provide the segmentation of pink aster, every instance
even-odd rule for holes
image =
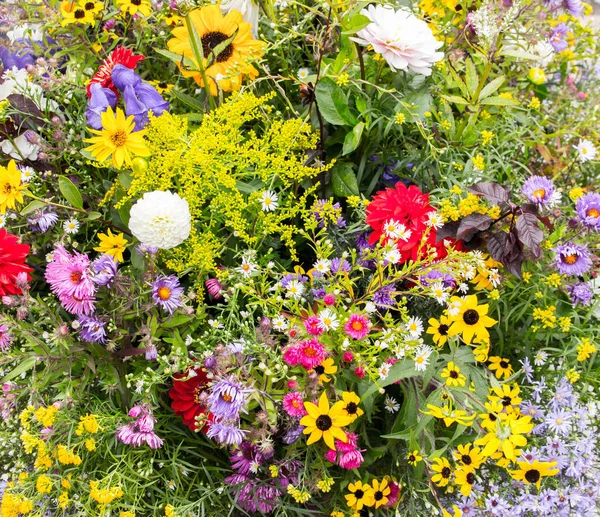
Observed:
[[[81,254],[76,252],[72,255],[66,251],[64,247],[60,246],[54,251],[53,261],[47,265],[45,276],[52,292],[56,294],[59,298],[66,297],[73,297],[80,300],[84,300],[92,298],[96,290],[96,286],[92,279],[93,275],[91,274],[89,258],[85,254]]]
[[[12,343],[12,336],[8,333],[9,327],[5,325],[0,325],[0,351],[4,352],[8,351]]]
[[[368,318],[362,315],[358,314],[352,314],[349,318],[347,322],[344,326],[345,330],[348,335],[354,339],[359,340],[364,338],[369,333],[370,329],[370,322]]]
[[[300,418],[306,415],[307,413],[304,407],[304,403],[302,395],[298,392],[290,392],[285,395],[283,399],[283,406],[285,410],[289,415],[293,417]]]
[[[313,315],[304,320],[304,325],[308,333],[315,336],[321,335],[323,332],[323,328],[320,328],[320,320],[317,316]]]
[[[291,345],[284,351],[283,356],[283,360],[289,365],[293,367],[297,366],[300,362],[300,359],[298,351],[298,347],[294,345]]]
[[[337,462],[340,467],[345,469],[350,470],[360,467],[364,460],[361,450],[355,450],[353,451],[339,454]]]
[[[321,364],[326,357],[326,352],[322,344],[321,344],[315,339],[300,342],[297,346],[298,356],[299,362],[306,370],[310,370]]]

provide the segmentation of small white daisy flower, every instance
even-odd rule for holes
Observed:
[[[368,314],[371,314],[377,311],[377,307],[376,304],[370,301],[366,303],[364,309]]]
[[[379,368],[379,377],[381,380],[385,380],[388,376],[390,372],[391,366],[391,365],[387,363],[383,363]]]
[[[63,223],[63,230],[68,234],[76,234],[79,229],[79,222],[75,219],[71,218]]]
[[[0,228],[4,228],[6,223],[6,216],[2,214],[0,214]]]
[[[405,231],[406,227],[400,223],[392,219],[384,223],[383,229],[385,236],[396,241],[399,237],[401,231]]]
[[[437,211],[433,211],[433,212],[428,213],[426,224],[428,227],[432,228],[439,229],[444,225],[444,221],[442,216]]]
[[[315,262],[313,266],[315,270],[322,274],[326,274],[330,269],[331,265],[331,261],[327,259],[320,259]]]
[[[591,141],[587,140],[588,139],[584,139],[579,141],[578,145],[573,147],[578,151],[578,157],[581,162],[586,162],[595,159],[597,154],[597,150]]]
[[[289,298],[299,299],[304,293],[305,289],[303,284],[297,280],[291,280],[286,290],[286,297]]]
[[[326,308],[320,312],[318,316],[319,320],[318,327],[326,331],[331,330],[336,330],[340,324],[339,320],[337,316],[330,308]]]
[[[416,371],[424,371],[429,363],[429,359],[433,350],[429,345],[420,345],[415,351],[414,359]]]
[[[386,261],[392,264],[396,264],[402,259],[401,254],[395,246],[385,252],[383,256],[384,261]]]
[[[422,320],[418,317],[411,317],[407,323],[405,327],[410,336],[414,338],[418,338],[422,333],[424,329]]]
[[[297,73],[297,76],[300,81],[305,82],[308,77],[311,73],[311,70],[308,68],[300,68]]]
[[[224,327],[224,325],[217,320],[213,319],[209,319],[208,322],[209,326],[210,326],[215,329],[223,329]]]
[[[284,316],[280,315],[279,315],[272,319],[272,323],[273,327],[276,331],[283,332],[289,327],[289,324],[287,320]]]
[[[242,264],[235,270],[242,274],[245,278],[249,278],[252,274],[258,270],[258,266],[254,263],[249,260],[245,257],[242,260]]]
[[[385,409],[389,412],[393,414],[397,412],[400,408],[400,404],[394,398],[390,396],[386,396],[386,398],[384,404]]]
[[[537,366],[542,366],[546,363],[548,356],[547,352],[543,351],[538,351],[534,359],[534,364]]]
[[[30,182],[35,177],[35,173],[34,169],[28,166],[26,166],[21,168],[21,182],[25,184]]]
[[[261,195],[262,210],[267,212],[274,211],[278,206],[278,196],[273,192],[269,190],[265,190]]]

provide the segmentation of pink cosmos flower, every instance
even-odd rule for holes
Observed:
[[[351,314],[347,322],[344,326],[345,330],[348,335],[354,339],[358,340],[362,339],[369,333],[370,329],[370,323],[369,319],[362,315],[358,314]]]
[[[322,344],[321,344],[315,339],[300,342],[297,346],[299,362],[306,370],[310,370],[321,364],[326,357],[326,352]]]
[[[315,336],[321,335],[323,332],[323,328],[320,328],[320,321],[318,317],[313,315],[304,320],[304,325],[308,333]]]
[[[289,415],[293,417],[300,418],[306,415],[307,413],[304,407],[303,399],[302,395],[298,392],[290,392],[285,395],[283,399],[283,406],[285,410]]]

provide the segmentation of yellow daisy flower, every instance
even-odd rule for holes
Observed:
[[[122,12],[126,12],[132,15],[136,14],[140,14],[146,17],[150,16],[152,13],[152,3],[148,0],[117,0],[117,3]]]
[[[379,507],[388,503],[388,497],[391,492],[391,488],[389,486],[388,482],[385,478],[381,481],[374,479],[372,482],[373,496],[375,509]]]
[[[310,402],[305,402],[304,406],[308,414],[301,419],[300,424],[305,427],[303,433],[310,435],[307,441],[307,445],[317,442],[322,438],[330,449],[336,450],[334,439],[336,438],[345,443],[347,442],[346,434],[341,428],[348,425],[353,421],[352,417],[345,415],[344,406],[347,404],[343,401],[338,401],[330,408],[326,393],[323,392],[317,405]]]
[[[21,172],[16,167],[15,160],[11,160],[6,167],[0,165],[0,213],[5,214],[7,209],[15,209],[17,203],[23,203],[24,201],[21,191],[27,188],[23,185],[21,185]]]
[[[510,471],[511,476],[515,479],[526,483],[527,484],[535,484],[539,491],[540,487],[542,477],[558,475],[559,470],[554,468],[556,466],[556,462],[541,462],[535,459],[532,463],[526,462],[516,462],[520,469],[515,471]]]
[[[517,406],[521,403],[522,399],[519,397],[520,389],[516,382],[512,387],[508,384],[504,384],[501,386],[492,388],[491,391],[492,394],[488,395],[488,399],[492,402],[500,403],[508,412],[511,406]]]
[[[360,416],[364,414],[363,410],[358,406],[360,399],[356,393],[352,392],[342,392],[342,398],[344,403],[343,408],[343,414],[346,415],[352,419],[351,422],[353,422]]]
[[[452,324],[448,332],[449,337],[461,334],[465,343],[470,344],[473,338],[485,340],[489,339],[489,333],[487,328],[493,326],[497,321],[487,316],[488,308],[488,304],[478,305],[477,295],[469,295],[463,300],[459,298],[455,300],[451,299],[451,302],[456,301],[458,305],[458,314],[452,318]]]
[[[455,472],[455,484],[460,487],[460,491],[463,496],[468,497],[471,493],[473,485],[476,480],[474,472],[472,469],[457,469]]]
[[[418,450],[414,450],[414,451],[409,453],[406,457],[407,461],[410,465],[416,466],[423,459]]]
[[[106,234],[97,234],[101,244],[93,250],[110,255],[118,262],[124,262],[123,253],[126,249],[128,242],[124,237],[123,233],[121,233],[114,235],[109,228]]]
[[[458,445],[457,450],[453,452],[453,456],[460,465],[461,469],[466,470],[473,470],[479,468],[485,460],[485,458],[481,453],[481,449],[478,447],[472,447],[472,444],[466,444],[464,445]]]
[[[328,376],[337,373],[338,367],[334,364],[334,360],[331,358],[326,358],[321,364],[316,366],[313,370],[319,375],[319,380],[320,384],[331,381],[331,377]]]
[[[497,356],[494,356],[489,358],[490,363],[489,368],[493,372],[495,369],[495,374],[496,378],[500,379],[503,375],[505,380],[513,374],[513,369],[508,359],[501,358]]]
[[[448,316],[442,315],[439,321],[433,317],[428,320],[429,325],[430,325],[426,332],[427,334],[431,334],[433,341],[438,347],[442,347],[447,341],[448,337],[448,331],[450,326],[452,322]]]
[[[95,27],[95,12],[92,10],[86,10],[80,2],[75,2],[66,0],[61,3],[60,9],[63,19],[60,25],[64,27],[70,24],[90,24]]]
[[[123,164],[132,165],[132,155],[143,156],[149,156],[150,152],[143,139],[146,130],[133,132],[134,126],[133,115],[126,118],[123,111],[119,107],[114,113],[110,105],[105,112],[101,114],[101,120],[103,129],[99,131],[89,128],[89,131],[97,136],[84,140],[93,144],[84,150],[90,152],[95,159],[102,163],[112,155],[112,163],[117,168],[121,168]]]
[[[156,89],[158,93],[163,94],[169,93],[174,87],[174,85],[163,81],[150,81],[150,84]]]
[[[463,387],[466,383],[466,376],[460,373],[460,368],[453,363],[455,362],[449,362],[447,366],[442,370],[441,374],[441,378],[445,380],[447,386],[454,387]]]
[[[515,413],[499,413],[495,423],[495,427],[490,429],[490,432],[483,437],[475,441],[476,445],[484,446],[482,453],[485,456],[489,456],[498,451],[502,451],[507,459],[512,460],[516,457],[515,450],[523,447],[527,444],[527,440],[524,435],[530,433],[534,426],[530,416],[520,416]]]
[[[431,467],[431,470],[436,473],[430,478],[437,486],[442,487],[447,486],[449,482],[452,475],[452,469],[449,462],[448,462],[447,458],[435,458]]]
[[[373,506],[375,502],[374,499],[373,489],[369,484],[364,484],[360,481],[356,481],[355,483],[349,483],[348,488],[351,493],[346,495],[345,496],[348,506],[358,512],[365,506],[369,507]]]

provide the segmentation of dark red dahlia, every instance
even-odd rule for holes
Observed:
[[[21,273],[26,275],[27,280],[31,280],[29,273],[33,269],[26,265],[25,260],[30,250],[28,245],[18,243],[18,237],[8,233],[4,229],[0,229],[0,296],[15,295],[21,294],[21,289],[16,285],[17,281],[17,276]]]
[[[208,414],[207,419],[207,424],[212,421],[212,414],[209,413],[205,405],[199,402],[199,395],[207,388],[208,380],[205,370],[200,367],[195,367],[184,374],[176,374],[172,389],[169,391],[169,395],[172,400],[171,407],[177,415],[182,416],[184,425],[188,426],[195,433],[198,429],[196,417]],[[201,429],[205,434],[208,429],[208,425],[204,425]]]
[[[99,68],[97,72],[93,77],[87,87],[87,92],[88,98],[91,98],[90,86],[94,83],[100,83],[105,88],[109,88],[117,94],[117,90],[112,81],[112,70],[118,63],[131,69],[135,69],[139,61],[145,59],[145,56],[141,55],[133,55],[133,51],[124,47],[116,47],[108,58],[103,63]]]

